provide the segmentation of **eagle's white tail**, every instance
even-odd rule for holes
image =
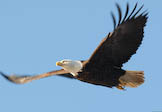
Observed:
[[[120,84],[121,86],[125,86],[132,87],[133,88],[138,86],[142,84],[143,82],[144,84],[144,72],[142,71],[126,71],[126,73],[122,76],[119,78]]]

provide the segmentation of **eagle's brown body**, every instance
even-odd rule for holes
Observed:
[[[106,68],[104,69],[100,72],[94,70],[92,71],[86,71],[86,72],[84,71],[80,73],[79,74],[77,78],[77,79],[81,81],[86,82],[97,85],[107,86],[108,87],[112,87],[116,86],[117,87],[120,83],[119,78],[123,75],[125,74],[125,70],[115,68],[111,67],[113,68],[106,69]],[[93,75],[96,74],[98,75]]]

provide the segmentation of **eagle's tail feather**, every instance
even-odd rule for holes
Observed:
[[[120,84],[118,85],[126,87],[124,86],[126,86],[134,88],[142,84],[143,82],[144,84],[144,72],[142,71],[126,71],[126,73],[122,76],[119,78]]]

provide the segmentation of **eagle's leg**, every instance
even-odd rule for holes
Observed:
[[[121,90],[125,90],[124,87],[124,85],[123,87],[120,83],[118,86],[115,87]]]

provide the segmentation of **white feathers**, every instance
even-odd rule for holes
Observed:
[[[119,78],[119,80],[121,84],[121,86],[136,87],[142,84],[143,82],[144,84],[144,72],[142,71],[126,71],[126,73],[122,76]]]
[[[69,72],[74,76],[77,76],[79,71],[81,71],[81,70],[83,66],[81,62],[82,61],[79,61],[75,60],[77,61],[73,60],[68,60],[66,59],[59,62],[60,64],[61,62],[61,67],[65,70]]]

